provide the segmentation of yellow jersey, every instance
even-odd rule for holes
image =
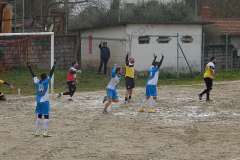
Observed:
[[[125,77],[134,78],[135,72],[135,71],[134,67],[131,67],[127,65],[125,67]]]
[[[213,62],[209,62],[206,66],[205,69],[204,78],[209,78],[214,79],[215,70],[215,66]]]
[[[1,80],[0,79],[0,84],[4,84],[5,81]]]

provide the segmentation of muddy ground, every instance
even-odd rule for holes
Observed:
[[[50,127],[50,133],[52,137],[46,138],[33,136],[34,124],[34,99],[25,97],[9,96],[8,102],[0,102],[0,160],[109,160],[240,160],[240,81],[226,82],[215,85],[212,94],[213,102],[207,103],[203,101],[199,102],[197,94],[203,86],[202,85],[188,86],[161,86],[159,92],[159,98],[157,104],[157,113],[141,113],[137,111],[141,105],[141,98],[144,97],[144,89],[140,88],[136,89],[134,96],[133,103],[129,105],[115,105],[112,109],[111,113],[104,115],[102,113],[103,106],[101,102],[105,92],[89,92],[76,94],[74,102],[68,102],[67,97],[59,99],[52,97],[52,113]],[[119,93],[123,96],[123,91]]]

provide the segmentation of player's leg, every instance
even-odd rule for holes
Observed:
[[[43,129],[43,135],[44,137],[48,137],[49,135],[48,134],[49,120],[49,116],[48,114],[44,115],[43,126],[44,131]]]
[[[70,95],[71,93],[72,88],[71,87],[72,82],[69,81],[68,83],[67,81],[68,91],[63,93],[63,95]]]
[[[131,86],[129,91],[129,95],[128,99],[131,100],[132,98],[133,89],[135,88],[135,81],[133,77],[131,81]]]
[[[117,90],[113,90],[112,101],[112,102],[117,103],[119,102],[119,99]]]
[[[112,99],[110,97],[105,105],[103,112],[103,113],[107,113],[107,110],[112,103]]]
[[[151,95],[151,89],[150,85],[147,85],[146,88],[146,101],[148,101],[150,99]]]
[[[128,90],[128,100],[131,101],[132,97],[133,88],[132,88]]]
[[[42,114],[36,114],[35,128],[35,136],[40,136],[40,134],[42,127]]]
[[[128,102],[129,90],[129,86],[128,77],[125,77],[125,84],[126,88],[125,97],[125,102],[123,103],[127,104]]]
[[[212,79],[208,78],[206,84],[207,88],[206,97],[206,101],[210,101],[210,92],[212,89],[213,82]]]
[[[106,104],[105,105],[105,109],[104,107],[103,113],[107,113],[107,108],[108,110],[109,106],[111,106],[112,102],[118,102],[118,98],[116,90],[108,89],[107,90],[107,97],[108,99]]]
[[[158,96],[157,85],[155,86],[153,86],[152,91],[151,90],[153,99],[151,106],[156,106],[157,96]]]
[[[101,59],[100,61],[99,70],[98,68],[98,73],[101,73],[102,68],[104,61],[103,63],[103,59]]]
[[[0,93],[0,101],[6,101],[6,99],[5,95],[1,92]]]
[[[107,74],[107,70],[108,60],[104,60],[104,74],[106,75]]]
[[[129,103],[131,101],[132,97],[133,88],[135,87],[135,83],[133,78],[129,78],[129,81],[127,86],[128,96],[127,94],[128,97],[127,98]]]
[[[71,85],[71,92],[70,96],[73,97],[73,96],[76,91],[76,83],[74,81]]]
[[[67,81],[68,91],[62,93],[62,92],[58,94],[57,98],[58,97],[59,98],[63,95],[70,95],[70,90],[71,90],[70,86],[71,88],[71,84],[72,83],[68,82]]]
[[[206,89],[203,90],[198,96],[199,96],[199,100],[202,100],[202,96],[207,93],[208,89],[207,91],[207,84],[208,86],[207,82],[207,78],[204,78],[204,82],[205,82]]]
[[[147,85],[146,90],[146,101],[148,101],[148,105],[150,106],[154,106],[156,104],[157,94],[157,86],[155,85]],[[150,98],[153,97],[153,100],[150,101]]]
[[[50,106],[49,101],[44,102],[38,103],[38,107],[36,111],[36,113],[43,115],[41,117],[43,120],[42,119],[43,123],[43,136],[48,136],[48,130],[49,116]]]

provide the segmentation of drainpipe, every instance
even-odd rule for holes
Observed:
[[[226,37],[225,46],[226,44],[225,49],[225,68],[227,71],[228,67],[228,50],[229,36],[227,32],[225,36],[226,36],[225,39]]]

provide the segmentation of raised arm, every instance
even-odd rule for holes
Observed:
[[[99,45],[100,50],[102,47],[102,41]]]
[[[164,58],[164,55],[162,55],[162,57],[158,65],[158,70],[161,66]]]
[[[126,65],[130,64],[129,63],[128,57],[129,58],[127,53],[125,60]]]
[[[51,78],[53,76],[56,64],[56,61],[54,61],[54,64],[51,69],[49,75]]]
[[[32,69],[30,64],[27,64],[27,66],[30,72],[32,77],[35,77],[35,75]]]
[[[5,84],[3,85],[11,86],[11,84],[5,81],[1,80],[0,79],[0,84]]]
[[[157,57],[154,53],[154,58],[152,63],[153,65],[156,61]]]

